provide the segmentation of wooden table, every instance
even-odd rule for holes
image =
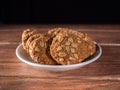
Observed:
[[[74,25],[69,24],[65,25],[60,25],[54,24],[56,25],[0,25],[0,90],[31,90],[52,89],[56,89],[54,90],[61,89],[74,89],[97,90],[120,90],[120,25],[78,25],[80,24]],[[30,28],[38,28],[41,32],[45,32],[50,29],[56,27],[65,27],[77,30],[82,32],[87,33],[97,42],[102,46],[103,52],[102,56],[96,61],[84,67],[73,70],[60,72],[49,71],[36,68],[32,66],[26,64],[20,61],[16,56],[15,52],[16,48],[21,42],[21,36],[23,29]]]

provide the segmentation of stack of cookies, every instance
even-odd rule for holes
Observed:
[[[54,65],[62,65],[75,64],[83,61],[91,56],[95,53],[96,49],[94,42],[91,37],[84,33],[83,33],[73,30],[65,28],[55,28],[50,30],[46,33],[40,33],[39,31],[32,29],[28,29],[23,31],[22,38],[22,44],[23,48],[30,56],[34,61],[41,64]]]

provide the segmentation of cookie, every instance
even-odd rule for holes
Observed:
[[[37,38],[30,43],[29,48],[29,53],[32,59],[36,61],[35,62],[42,64],[52,65],[56,65],[57,63],[58,62],[54,61],[49,53],[49,47],[51,43],[50,39],[51,38],[43,35],[41,37]]]
[[[36,30],[32,30],[34,29],[29,30],[31,29],[27,29],[23,31],[22,36],[22,45],[24,50],[28,53],[27,48],[27,47],[26,43],[29,37],[35,34],[40,33]]]
[[[36,34],[35,34],[29,37],[26,43],[26,50],[29,54],[29,46],[31,42],[35,40],[35,39],[40,37],[44,35],[42,33],[38,33]]]
[[[83,33],[71,30],[64,30],[64,32],[59,32],[53,39],[52,43],[50,47],[50,53],[54,60],[58,61],[56,62],[63,65],[72,64],[78,63],[83,61],[87,58],[95,53],[95,45],[92,39],[87,34],[83,34]]]
[[[67,28],[55,28],[53,29],[52,29],[48,31],[48,35],[49,35],[53,38],[58,34],[61,32],[62,34],[64,31],[71,30]]]

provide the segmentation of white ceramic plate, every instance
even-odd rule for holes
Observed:
[[[99,59],[98,58],[101,56],[102,52],[102,49],[100,45],[98,43],[94,42],[95,43],[97,48],[96,47],[96,51],[94,55],[89,58],[88,58],[84,61],[80,63],[68,65],[47,65],[39,64],[34,62],[29,55],[30,54],[27,54],[24,50],[21,43],[20,45],[19,45],[16,50],[16,54],[19,59],[25,63],[26,63],[33,66],[40,68],[45,69],[56,71],[64,71],[78,68],[82,67],[95,61]]]

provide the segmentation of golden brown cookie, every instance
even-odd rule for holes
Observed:
[[[64,28],[55,28],[53,29],[52,29],[48,31],[48,35],[49,35],[53,38],[58,34],[61,32],[62,33],[65,31],[71,30],[72,29]]]
[[[87,34],[83,34],[83,33],[71,30],[67,30],[65,31],[64,29],[64,32],[59,32],[56,36],[55,38],[54,36],[52,43],[50,47],[50,51],[51,55],[53,58],[53,59],[57,61],[57,63],[64,65],[71,64],[73,64],[78,63],[83,61],[87,58],[95,53],[95,45],[93,41]]]
[[[22,36],[22,45],[24,50],[28,53],[27,48],[26,41],[27,43],[28,38],[35,34],[40,33],[36,30],[35,30],[31,29],[33,30],[27,29],[23,31]]]
[[[57,64],[57,62],[53,60],[50,54],[49,53],[49,47],[51,43],[49,40],[50,40],[50,37],[49,37],[42,35],[41,37],[37,38],[30,43],[29,49],[29,53],[32,59],[41,64],[44,64],[53,65]]]
[[[36,34],[35,34],[29,37],[26,43],[26,50],[29,54],[29,46],[31,42],[35,40],[35,39],[40,37],[44,35],[42,33],[38,33]]]

